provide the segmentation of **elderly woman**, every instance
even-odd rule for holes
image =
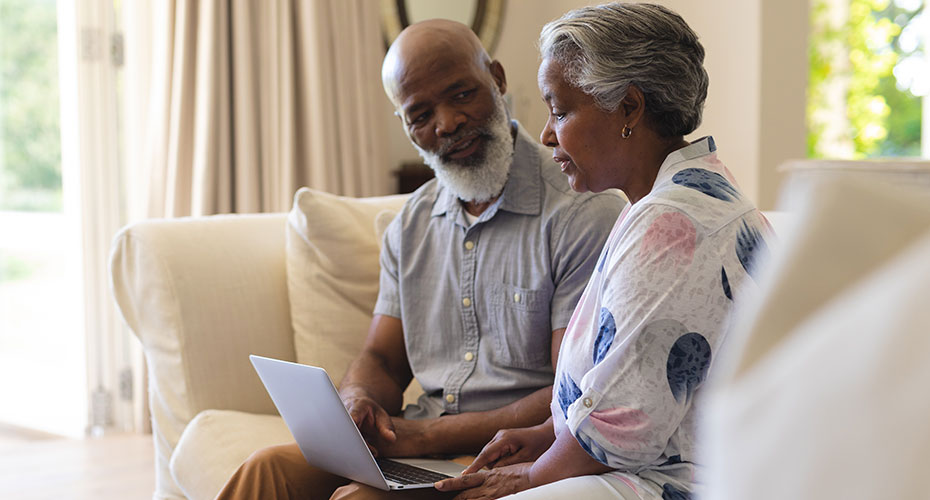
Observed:
[[[541,135],[575,191],[623,190],[631,202],[618,218],[566,332],[560,350],[549,421],[537,427],[502,431],[485,447],[463,476],[437,483],[441,492],[462,489],[461,498],[494,498],[519,491],[518,498],[645,498],[684,499],[699,490],[696,445],[696,405],[710,366],[726,335],[729,315],[752,284],[752,276],[770,230],[760,212],[739,192],[728,170],[718,159],[714,140],[708,136],[689,143],[683,138],[699,126],[708,84],[702,45],[682,17],[659,5],[614,3],[575,10],[545,26],[540,38],[539,88],[551,114]]]

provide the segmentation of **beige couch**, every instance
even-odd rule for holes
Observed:
[[[156,453],[156,499],[212,499],[235,468],[257,448],[293,440],[247,359],[250,353],[324,366],[337,382],[364,339],[377,292],[379,235],[407,197],[397,196],[363,199],[344,198],[304,189],[296,195],[294,209],[288,214],[220,216],[147,221],[124,228],[115,238],[111,258],[112,290],[125,320],[143,344],[148,370],[149,396]],[[415,397],[417,388],[410,388],[408,398]]]
[[[293,441],[247,359],[250,353],[324,366],[337,382],[362,343],[377,293],[379,236],[406,198],[402,196],[361,199],[344,198],[304,189],[297,194],[293,210],[287,214],[220,216],[147,221],[124,228],[114,240],[111,261],[112,291],[127,323],[142,342],[148,367],[150,401],[156,457],[156,499],[212,499],[236,467],[258,447]],[[783,213],[765,214],[783,236],[795,223]],[[417,397],[418,386],[408,388],[407,401]]]

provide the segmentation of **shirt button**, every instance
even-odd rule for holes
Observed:
[[[521,301],[521,297],[520,293],[515,293],[513,297],[515,302],[519,303]]]
[[[464,359],[467,361],[472,361],[474,358],[474,354],[471,352],[466,352],[464,356]]]
[[[592,407],[593,403],[591,399],[586,397],[586,398],[583,399],[583,403],[585,407],[590,408]]]
[[[465,307],[470,307],[471,303],[471,299],[467,297],[465,298],[464,298],[462,302]]]
[[[454,403],[455,401],[455,396],[452,394],[448,394],[445,398],[448,403]]]
[[[470,241],[466,241],[464,244],[465,248],[468,250],[472,250],[475,246],[474,242]]]

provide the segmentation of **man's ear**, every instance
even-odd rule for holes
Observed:
[[[501,94],[506,94],[507,85],[505,72],[503,67],[499,61],[495,60],[489,63],[489,69],[490,73],[496,84]]]
[[[645,99],[641,90],[634,85],[630,85],[624,97],[620,103],[620,108],[625,115],[625,125],[630,128],[634,128],[642,120],[645,113]]]

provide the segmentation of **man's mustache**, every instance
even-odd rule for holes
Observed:
[[[454,145],[465,138],[471,137],[475,138],[482,137],[487,137],[491,135],[489,127],[485,126],[481,126],[470,130],[463,130],[450,137],[441,138],[437,147],[434,153],[440,157],[444,157],[452,150]]]

